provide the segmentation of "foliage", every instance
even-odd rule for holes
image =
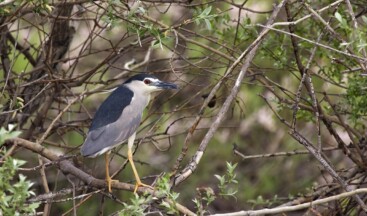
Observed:
[[[163,200],[160,205],[161,206],[167,210],[165,211],[169,214],[179,214],[178,210],[177,209],[176,202],[179,196],[179,193],[177,193],[171,190],[170,181],[170,176],[167,174],[164,175],[158,179],[156,186],[156,188],[158,192],[158,197],[163,197],[167,198],[167,201]]]
[[[170,179],[168,174],[167,174],[160,177],[157,182],[155,186],[156,193],[156,197],[161,197],[162,200],[158,206],[162,207],[167,214],[179,214],[176,206],[176,202],[180,194],[173,191],[171,191],[169,183]],[[136,194],[130,199],[130,204],[124,203],[124,209],[118,213],[122,216],[132,215],[135,216],[145,215],[145,211],[154,200],[157,200],[157,198],[153,198],[153,194],[147,194],[140,196]]]
[[[208,187],[203,188],[197,189],[197,193],[198,193],[197,197],[193,199],[193,201],[195,204],[197,210],[197,214],[199,215],[203,215],[207,213],[208,212],[207,210],[212,202],[215,201],[216,197],[214,192],[212,188]]]
[[[134,194],[133,198],[130,199],[131,203],[130,204],[124,203],[124,207],[122,211],[119,212],[119,216],[143,216],[146,209],[147,207],[148,209],[149,204],[152,200],[152,197],[150,196],[139,196],[138,194]]]
[[[32,7],[34,12],[37,13],[44,13],[42,12],[48,13],[52,12],[53,8],[52,5],[51,7],[48,0],[30,0],[26,1],[22,0],[14,0],[16,1],[11,1],[3,7],[0,8],[0,15],[10,15],[15,12],[20,8],[18,7],[24,7],[23,5],[24,3],[29,4],[30,7]]]
[[[361,116],[363,116],[367,115],[367,108],[366,110],[367,104],[366,90],[367,82],[367,77],[351,77],[349,84],[349,86],[347,92],[347,101],[348,103],[351,107],[351,117],[354,121],[358,121],[358,118],[359,120]]]
[[[251,200],[251,198],[248,202],[252,204],[253,204],[254,209],[257,206],[271,206],[275,204],[278,204],[279,203],[279,199],[277,195],[276,195],[271,199],[264,199],[264,197],[260,196],[258,196],[255,200]]]
[[[235,169],[237,166],[237,164],[233,164],[230,162],[226,162],[226,166],[227,170],[225,174],[221,176],[216,174],[215,177],[219,180],[219,184],[218,186],[220,190],[219,195],[225,197],[234,197],[235,199],[235,195],[238,191],[237,188],[238,182],[236,179]]]
[[[20,135],[20,131],[12,131],[15,126],[9,125],[9,131],[4,128],[0,128],[0,149],[1,147],[0,155],[3,161],[0,167],[1,178],[0,179],[0,198],[1,202],[0,209],[0,215],[9,216],[17,215],[34,214],[40,203],[35,203],[27,204],[26,201],[30,196],[35,194],[30,189],[33,185],[30,181],[26,180],[25,176],[21,174],[16,174],[19,168],[26,163],[25,161],[16,159],[12,157],[7,155],[7,151],[3,145],[6,140],[9,139],[14,138]]]
[[[204,22],[207,29],[207,30],[211,31],[213,28],[213,23],[210,21],[213,21],[218,15],[212,13],[212,7],[210,6],[203,9],[204,10],[198,9],[199,10],[195,11],[193,21],[198,25],[200,25],[202,21],[203,22]]]

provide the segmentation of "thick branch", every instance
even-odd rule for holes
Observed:
[[[20,146],[30,150],[50,160],[65,174],[71,174],[73,175],[87,184],[92,187],[99,188],[106,188],[106,182],[103,180],[97,179],[78,168],[74,166],[71,161],[65,160],[61,156],[57,155],[53,152],[46,148],[36,143],[28,141],[24,139],[18,138],[14,138],[7,141],[13,145]],[[113,188],[122,190],[133,191],[135,186],[134,185],[120,182],[113,182],[112,185]],[[143,193],[147,191],[152,192],[152,190],[145,188],[139,188],[137,193]]]

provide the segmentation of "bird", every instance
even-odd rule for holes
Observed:
[[[162,81],[153,75],[142,73],[133,76],[128,79],[121,85],[112,92],[100,106],[97,110],[94,116],[85,140],[80,150],[82,156],[94,158],[105,153],[106,177],[106,181],[109,193],[112,192],[111,186],[113,181],[109,174],[109,157],[112,149],[122,144],[127,140],[127,150],[128,160],[132,168],[136,182],[134,192],[135,194],[139,186],[154,189],[149,185],[142,183],[134,164],[132,150],[137,130],[140,124],[143,113],[151,98],[151,93],[162,90],[173,89],[178,89],[177,84]]]

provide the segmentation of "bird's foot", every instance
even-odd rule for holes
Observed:
[[[154,190],[154,187],[151,186],[143,183],[139,181],[137,183],[136,181],[134,192],[135,194],[137,190],[139,187],[146,187],[151,189]]]
[[[120,182],[118,180],[114,180],[110,177],[108,177],[110,176],[106,177],[106,181],[109,193],[113,192],[112,191],[111,187],[112,185],[112,183],[116,182]]]

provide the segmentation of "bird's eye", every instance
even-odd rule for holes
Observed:
[[[148,85],[149,84],[153,81],[150,81],[152,80],[146,79],[145,78],[144,83]]]

